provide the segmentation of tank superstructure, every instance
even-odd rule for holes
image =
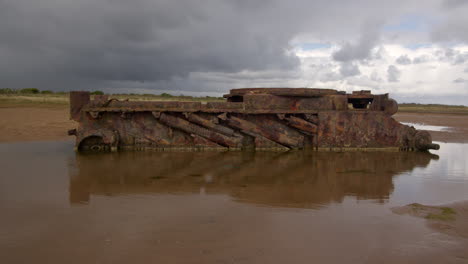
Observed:
[[[374,95],[367,91],[360,91],[349,94],[331,89],[299,88],[246,88],[232,90],[225,96],[226,102],[137,101],[121,101],[110,98],[106,95],[96,95],[92,101],[89,92],[70,92],[70,110],[71,118],[79,123],[78,128],[70,130],[69,134],[76,135],[76,150],[113,151],[120,149],[200,150],[205,149],[248,150],[279,150],[302,149],[327,150],[360,150],[379,149],[408,151],[415,150],[425,151],[429,149],[438,149],[439,145],[433,144],[430,134],[426,131],[420,131],[395,121],[391,116],[399,110],[395,100],[389,98],[388,94]]]

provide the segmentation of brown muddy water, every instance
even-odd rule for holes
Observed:
[[[391,208],[411,203],[441,204],[468,199],[468,144],[442,143],[437,155],[425,153],[371,152],[319,153],[296,152],[284,153],[258,152],[129,152],[110,154],[80,155],[73,153],[73,142],[0,143],[0,263],[468,263],[467,239],[446,235],[429,228],[423,219],[392,213]]]

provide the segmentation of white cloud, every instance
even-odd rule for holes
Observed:
[[[414,49],[400,45],[390,44],[382,44],[374,49],[380,49],[381,58],[372,60],[355,62],[349,66],[352,70],[354,64],[358,68],[360,73],[351,75],[341,74],[342,63],[334,61],[332,57],[337,48],[335,44],[329,48],[318,51],[302,52],[298,53],[301,58],[302,70],[301,78],[310,86],[340,89],[347,91],[369,89],[376,93],[388,93],[407,102],[427,102],[437,103],[439,98],[443,98],[444,102],[449,104],[451,99],[456,104],[467,104],[468,90],[458,82],[453,82],[465,73],[466,65],[452,63],[455,57],[467,49],[468,45],[458,45],[448,52],[451,57],[444,54],[448,51],[442,46],[433,44]],[[417,60],[414,64],[406,64],[401,68],[394,65],[394,61],[403,56],[412,61]]]

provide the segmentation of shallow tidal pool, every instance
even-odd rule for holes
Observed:
[[[467,239],[439,233],[425,225],[426,220],[392,213],[391,208],[411,203],[432,204],[444,204],[468,199],[468,144],[440,143],[441,149],[430,153],[408,152],[200,152],[128,152],[101,154],[77,154],[73,152],[73,142],[0,143],[0,260],[4,263],[302,263],[468,263]]]

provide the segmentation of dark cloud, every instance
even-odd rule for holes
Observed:
[[[340,66],[340,74],[344,77],[355,76],[361,74],[361,73],[357,64],[352,62],[342,62]]]
[[[405,54],[406,55],[402,55],[396,59],[396,63],[402,65],[407,65],[412,63],[411,59]]]
[[[458,78],[454,80],[453,79],[453,83],[464,83],[468,81],[462,78]]]
[[[399,79],[401,75],[401,71],[395,66],[393,65],[389,65],[387,69],[387,78],[388,82],[399,82]]]
[[[191,72],[237,72],[245,70],[257,71],[268,70],[291,70],[299,65],[299,60],[294,54],[288,53],[289,41],[297,32],[293,30],[295,24],[285,27],[271,27],[276,10],[263,9],[260,5],[242,3],[241,1],[208,1],[201,5],[192,1],[144,0],[127,1],[115,0],[41,1],[0,1],[0,70],[2,74],[1,86],[55,86],[56,89],[118,81],[153,82],[187,76]],[[268,16],[263,20],[257,17],[256,11]]]
[[[342,44],[332,56],[325,59],[333,65],[319,71],[316,80],[336,80],[361,74],[358,65],[363,69],[387,64],[379,64],[382,52],[381,43],[384,33],[381,26],[387,21],[400,18],[404,14],[425,12],[418,1],[397,0],[391,1],[358,0],[354,1],[306,0],[275,0],[253,1],[231,0],[206,0],[202,2],[186,0],[0,0],[0,87],[37,87],[41,89],[65,90],[80,89],[116,89],[120,91],[139,90],[224,92],[233,87],[290,84],[302,74],[303,68],[297,67],[303,62],[291,52],[291,43],[299,37],[323,43]],[[449,35],[463,39],[465,24],[461,23],[467,16],[453,8],[443,12],[459,12]],[[398,74],[393,72],[394,79],[398,81]]]
[[[463,64],[468,61],[468,52],[461,51],[454,48],[447,48],[443,49],[439,49],[432,54],[440,61],[446,62],[451,64],[454,65],[459,65]],[[422,55],[425,56],[429,61],[430,59],[428,55]]]
[[[334,52],[332,56],[334,60],[341,62],[348,62],[358,60],[363,60],[368,59],[371,55],[371,50],[378,44],[379,40],[381,23],[375,22],[368,22],[364,25],[361,36],[357,42],[353,44],[348,42],[344,43],[338,51]]]
[[[468,1],[460,0],[446,0],[443,4],[444,8],[440,14],[438,14],[438,21],[436,25],[432,30],[432,39],[436,41],[443,42],[453,42],[451,41],[468,43],[468,16],[466,15],[468,12]]]

